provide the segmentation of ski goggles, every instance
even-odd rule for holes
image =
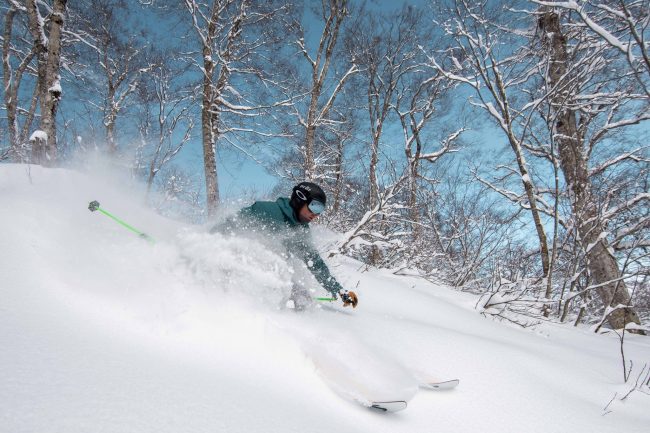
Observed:
[[[317,200],[312,200],[308,205],[308,209],[314,214],[318,215],[322,213],[325,209],[325,205],[321,202]]]

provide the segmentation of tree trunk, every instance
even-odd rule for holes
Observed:
[[[412,238],[414,242],[419,240],[421,231],[419,221],[419,211],[417,201],[417,190],[418,168],[418,162],[417,158],[406,158],[409,162],[409,184],[408,199],[409,217],[411,221],[412,229]]]
[[[373,141],[371,145],[371,152],[369,166],[369,209],[376,207],[379,202],[379,190],[377,176],[378,155],[379,137],[373,133]]]
[[[310,63],[312,75],[310,101],[306,118],[305,142],[303,170],[305,180],[314,180],[316,173],[316,130],[319,125],[326,117],[335,97],[342,87],[337,85],[329,100],[324,106],[319,108],[319,102],[332,60],[340,29],[341,24],[347,13],[347,0],[324,0],[322,4],[325,22],[325,26],[321,35],[315,60],[310,58],[303,46],[304,54]],[[342,80],[339,84],[343,83],[347,77],[347,73]]]
[[[8,141],[14,157],[19,154],[17,113],[17,93],[14,91],[15,87],[12,81],[13,80],[10,60],[11,32],[12,34],[13,21],[16,11],[15,7],[11,6],[7,12],[5,18],[5,27],[3,45],[3,81],[5,96],[5,101],[7,116]]]
[[[116,117],[112,112],[107,118],[106,123],[105,121],[107,143],[109,151],[109,154],[115,156],[117,153],[117,146],[115,138],[115,129]]]
[[[311,181],[315,174],[314,152],[315,130],[315,126],[309,126],[306,131],[305,150],[304,171],[303,176],[304,180]]]
[[[495,78],[496,90],[493,91],[495,98],[503,101],[503,108],[502,112],[504,120],[505,128],[509,143],[515,155],[520,175],[529,204],[531,215],[533,219],[540,246],[540,253],[542,264],[543,277],[548,279],[550,268],[550,258],[546,233],[541,219],[540,212],[537,205],[537,199],[534,185],[528,170],[528,165],[520,141],[517,139],[513,130],[513,121],[506,93],[506,88],[501,76],[499,73],[495,73]]]
[[[218,78],[214,79],[217,64],[213,58],[213,45],[218,32],[219,11],[224,6],[214,1],[206,35],[203,41],[204,77],[202,103],[202,139],[204,159],[204,169],[206,185],[206,197],[208,217],[214,217],[218,208],[219,198],[218,178],[216,158],[216,148],[219,137],[219,125],[220,115],[218,99],[224,91],[230,80],[230,63],[240,35],[248,4],[245,0],[239,4],[240,10],[228,32],[225,47],[217,54],[221,65]]]
[[[630,295],[623,280],[616,260],[607,241],[603,222],[599,220],[598,212],[592,190],[583,138],[578,130],[575,112],[566,108],[565,103],[569,95],[562,87],[561,81],[567,71],[567,56],[566,39],[561,31],[559,16],[550,10],[546,10],[540,17],[538,22],[544,43],[550,56],[550,67],[547,75],[548,87],[557,90],[552,94],[550,102],[556,116],[553,127],[559,150],[560,164],[570,194],[573,213],[582,245],[585,249],[588,268],[594,282],[598,285],[597,291],[606,308],[622,305],[626,308],[617,308],[608,315],[607,320],[610,326],[615,329],[624,328],[626,324],[632,322],[640,324],[640,319],[630,304],[631,300]]]
[[[19,137],[19,145],[23,146],[27,141],[31,127],[35,117],[39,99],[38,86],[35,86],[33,92],[31,100],[30,107],[25,120],[22,131]]]
[[[308,113],[305,139],[304,164],[304,180],[310,181],[314,179],[315,171],[315,138],[317,119],[318,99],[320,99],[321,89],[320,83],[315,82],[314,87],[311,93],[311,100]],[[315,75],[313,79],[317,79]]]
[[[379,195],[379,190],[376,172],[377,172],[378,156],[379,136],[381,132],[376,132],[373,124],[373,141],[371,145],[371,154],[369,168],[369,209],[375,208],[379,203],[380,198]],[[368,259],[368,263],[373,266],[378,264],[381,261],[382,257],[381,251],[377,245],[373,244],[370,249]],[[379,131],[382,129],[379,126]]]
[[[204,66],[205,72],[203,88],[202,109],[202,142],[204,161],[204,170],[206,186],[206,200],[208,216],[210,218],[216,215],[217,205],[219,201],[218,179],[217,174],[216,159],[215,114],[212,113],[212,106],[214,98],[213,93],[214,90],[212,81],[215,65],[211,59],[212,51],[210,47],[204,47]]]
[[[114,134],[116,118],[117,115],[114,103],[115,103],[116,87],[114,83],[114,73],[111,69],[108,53],[109,48],[106,45],[104,56],[104,60],[107,83],[108,83],[108,90],[105,102],[106,106],[104,116],[104,122],[106,138],[106,143],[108,148],[108,152],[111,157],[115,157],[117,153],[117,147]]]
[[[41,128],[48,134],[48,140],[46,148],[46,159],[45,164],[51,166],[56,162],[57,154],[56,115],[62,93],[60,79],[61,43],[61,37],[64,25],[67,0],[55,0],[51,17],[51,22],[48,36],[48,48],[47,52],[45,93],[43,96],[44,102],[41,103]]]
[[[537,199],[535,193],[535,189],[528,171],[526,159],[520,146],[510,129],[508,132],[509,140],[515,154],[518,165],[519,171],[522,177],[522,182],[526,193],[538,238],[540,247],[540,253],[542,264],[542,271],[544,278],[549,278],[550,266],[550,256],[548,248],[548,243],[546,234],[537,205]]]
[[[335,182],[333,194],[334,196],[333,205],[332,209],[335,215],[339,211],[341,204],[341,197],[343,190],[344,173],[343,172],[344,148],[345,139],[339,139],[337,145],[337,154],[335,164]]]
[[[67,0],[54,0],[52,12],[49,17],[50,25],[46,36],[46,30],[43,25],[35,0],[26,0],[29,18],[29,27],[34,40],[38,64],[38,79],[40,110],[41,115],[40,122],[40,128],[47,136],[43,149],[38,149],[33,154],[36,158],[35,163],[51,166],[55,164],[57,157],[56,115],[62,92],[60,82],[61,39],[65,18]]]

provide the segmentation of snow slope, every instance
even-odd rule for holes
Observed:
[[[206,234],[205,228],[190,227],[160,217],[140,204],[141,191],[114,187],[105,179],[96,179],[75,171],[0,164],[0,315],[0,429],[1,433],[40,432],[413,432],[647,432],[650,421],[648,387],[632,393],[623,403],[618,399],[632,386],[623,382],[616,335],[595,335],[583,330],[547,324],[525,331],[483,317],[473,308],[477,299],[412,277],[399,277],[382,270],[366,270],[357,262],[342,256],[327,260],[342,284],[357,288],[361,302],[355,311],[330,306],[300,313],[277,308],[290,289],[287,276],[294,270],[266,241]],[[338,384],[321,379],[324,359],[346,366],[347,380],[359,380],[378,390],[392,389],[407,398],[414,391],[412,377],[405,372],[417,370],[444,378],[461,378],[459,387],[448,392],[419,391],[405,411],[384,415],[351,403],[332,391]],[[104,208],[157,239],[153,245],[138,238],[103,215],[87,211],[89,201],[98,199]],[[650,338],[629,335],[625,355],[634,362],[636,373],[650,360]],[[316,237],[324,248],[333,235],[315,226]]]

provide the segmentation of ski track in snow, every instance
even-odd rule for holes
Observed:
[[[286,275],[293,270],[267,241],[206,234],[206,227],[191,227],[160,217],[140,204],[141,190],[130,187],[113,188],[109,181],[69,170],[0,164],[0,224],[4,229],[0,247],[0,433],[41,432],[434,432],[645,432],[650,421],[650,396],[636,391],[623,403],[615,399],[605,416],[603,409],[616,393],[623,396],[631,386],[623,383],[617,337],[547,323],[525,331],[483,317],[473,308],[477,298],[411,277],[399,277],[381,269],[362,272],[359,262],[341,256],[327,261],[342,284],[359,292],[360,304],[354,311],[330,304],[301,314],[277,308],[290,289]],[[332,390],[355,380],[374,393],[392,392],[408,398],[414,393],[412,369],[442,379],[461,378],[460,386],[450,391],[418,391],[405,411],[383,415],[349,402]],[[152,246],[102,215],[87,211],[88,202],[96,199],[107,209],[158,240]],[[638,369],[650,360],[649,338],[629,335],[625,353]],[[337,237],[321,227],[314,227],[315,237],[324,245]]]

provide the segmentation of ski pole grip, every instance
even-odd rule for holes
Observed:
[[[97,201],[93,201],[89,203],[89,205],[88,209],[92,212],[93,212],[99,209],[100,205],[101,204]]]

